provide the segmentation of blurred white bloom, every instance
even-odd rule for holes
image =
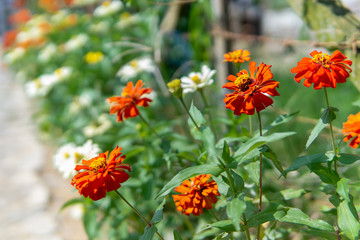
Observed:
[[[35,26],[33,27],[28,29],[24,31],[19,32],[15,40],[17,43],[21,43],[41,38],[44,34],[44,30],[39,27]]]
[[[211,70],[208,66],[204,65],[203,65],[201,69],[201,72],[192,72],[186,77],[182,77],[181,80],[181,86],[183,90],[184,95],[185,93],[194,92],[208,85],[211,85],[214,81],[215,80],[211,79],[212,77],[216,72],[216,70]]]
[[[93,4],[97,2],[99,2],[99,0],[73,0],[71,5],[74,6],[83,6]]]
[[[117,22],[115,26],[119,29],[123,29],[134,24],[138,23],[140,19],[139,15],[137,14],[133,14],[132,16],[129,12],[125,12],[121,14],[120,17],[119,21]]]
[[[62,9],[56,12],[56,13],[51,15],[51,22],[54,24],[58,24],[62,22],[69,14],[69,11],[65,10],[66,9]]]
[[[71,74],[72,72],[72,68],[70,67],[62,67],[57,69],[51,74],[44,74],[39,77],[36,79],[25,84],[25,91],[28,95],[30,97],[43,97],[47,95],[49,91],[53,88],[53,86],[62,81],[67,79]]]
[[[146,57],[139,59],[135,59],[131,61],[119,69],[119,70],[116,75],[116,76],[121,77],[125,82],[129,80],[129,79],[138,75],[139,73],[144,72],[154,72],[154,65],[152,59]]]
[[[48,61],[56,54],[57,50],[57,46],[55,44],[51,43],[49,43],[41,50],[38,56],[38,59],[42,62],[46,62]]]
[[[70,214],[73,219],[77,220],[81,220],[84,214],[85,210],[85,209],[83,204],[75,204],[70,207]]]
[[[90,24],[89,30],[94,33],[105,33],[109,31],[110,27],[110,23],[107,21],[100,21],[100,22],[92,24],[91,26]]]
[[[76,49],[80,48],[85,45],[88,41],[89,39],[87,35],[82,33],[81,34],[74,36],[64,44],[64,50],[68,52],[68,51],[72,51]]]
[[[91,95],[87,93],[83,93],[79,96],[74,97],[72,102],[70,105],[69,111],[72,113],[77,113],[84,107],[90,106],[92,101],[91,100]]]
[[[106,131],[112,127],[112,122],[109,120],[108,115],[109,114],[103,114],[99,116],[96,123],[91,124],[84,127],[83,132],[86,137],[90,138],[95,136],[100,135],[106,132]]]
[[[30,20],[25,23],[25,27],[32,27],[40,25],[44,23],[47,23],[48,21],[46,14],[36,14],[32,16]]]
[[[53,163],[55,167],[62,175],[64,179],[68,179],[74,176],[77,173],[74,169],[76,165],[81,163],[81,160],[88,160],[92,158],[97,156],[101,151],[97,144],[95,144],[89,139],[84,145],[80,146],[76,146],[71,143],[66,144],[62,146],[58,149],[53,157]]]
[[[116,1],[111,1],[107,0],[109,1],[104,1],[101,5],[96,8],[93,13],[94,16],[99,17],[111,15],[117,12],[123,7],[123,3],[120,1],[114,0]]]
[[[7,53],[4,57],[4,62],[8,64],[10,64],[14,62],[24,56],[25,52],[25,49],[20,47],[16,47]]]

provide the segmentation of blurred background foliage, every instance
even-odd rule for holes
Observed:
[[[304,150],[308,136],[321,115],[320,109],[326,107],[323,93],[296,83],[290,71],[302,57],[308,57],[311,50],[315,49],[332,52],[339,48],[353,63],[351,81],[329,90],[330,104],[340,110],[334,123],[336,139],[342,139],[341,129],[349,114],[358,113],[360,104],[359,45],[359,10],[355,13],[340,0],[267,1],[235,0],[162,1],[132,0],[123,0],[123,8],[115,13],[97,17],[91,14],[101,2],[68,5],[57,11],[50,11],[36,0],[29,0],[25,4],[32,12],[32,18],[43,18],[40,22],[50,23],[51,29],[44,35],[45,43],[28,47],[22,57],[7,62],[13,71],[17,80],[25,84],[44,74],[49,74],[66,65],[72,68],[71,76],[65,81],[60,82],[43,97],[35,98],[38,111],[34,116],[44,142],[56,146],[71,142],[80,145],[90,138],[104,151],[112,149],[117,145],[122,146],[127,162],[132,165],[131,177],[121,188],[122,194],[150,219],[160,202],[154,198],[161,188],[180,170],[202,162],[202,153],[192,139],[186,122],[187,117],[180,104],[167,90],[165,83],[194,71],[199,71],[202,64],[206,64],[217,70],[215,85],[204,90],[211,107],[206,109],[198,94],[187,94],[184,100],[189,107],[192,101],[202,111],[212,113],[217,135],[223,137],[249,137],[246,116],[239,117],[224,108],[223,98],[225,93],[221,87],[228,74],[234,74],[236,70],[231,66],[222,62],[224,53],[240,48],[249,50],[253,60],[271,65],[275,80],[280,82],[279,96],[274,99],[274,105],[262,113],[265,127],[274,121],[279,114],[299,112],[289,123],[273,128],[271,132],[282,132],[293,131],[298,134],[269,145],[285,170],[298,155],[313,154],[330,150],[329,129],[324,130],[309,149]],[[139,239],[144,231],[144,224],[120,201],[111,197],[95,202],[80,198],[69,203],[83,203],[85,207],[84,224],[89,239]],[[288,206],[297,206],[313,217],[335,222],[333,212],[325,194],[317,190],[322,183],[305,168],[278,180],[280,174],[270,161],[266,159],[264,190],[266,198],[271,199],[271,194],[285,188],[305,189],[304,196],[287,202]],[[168,142],[164,143],[154,137],[146,125],[138,117],[118,124],[115,117],[109,115],[109,106],[104,99],[120,94],[127,81],[135,81],[142,78],[148,87],[154,89],[155,95],[150,107],[141,109],[142,113],[158,133],[167,138]],[[175,229],[181,233],[183,239],[207,239],[218,234],[221,230],[200,231],[211,217],[207,212],[197,225],[198,218],[179,215],[171,199],[164,206],[164,218],[156,227],[167,236]],[[135,66],[141,58],[151,58],[150,71],[143,70],[138,66],[135,76],[122,76],[118,71],[126,65]],[[85,34],[88,38],[81,47],[66,52],[64,44],[78,34]],[[359,167],[355,164],[342,168],[343,175],[350,177],[355,182],[360,180]],[[39,61],[39,55],[48,43],[55,44],[57,51],[46,61]],[[95,64],[89,64],[84,57],[87,52],[103,52],[103,60]],[[296,239],[289,232],[281,229],[276,232],[278,238],[268,235],[268,239]],[[312,232],[306,236],[306,229],[292,226],[299,239],[311,239]],[[31,30],[37,23],[13,24],[20,31]],[[340,152],[357,153],[342,143]],[[15,43],[5,48],[5,57],[15,49]],[[359,187],[354,185],[355,199],[359,197]],[[216,211],[223,213],[224,206],[218,203]],[[239,165],[239,172],[248,172]],[[86,104],[81,103],[81,98],[86,98]],[[328,204],[329,209],[318,209]],[[246,183],[254,184],[249,177]],[[92,133],[87,133],[84,129],[90,129]],[[13,10],[2,13],[9,15]]]

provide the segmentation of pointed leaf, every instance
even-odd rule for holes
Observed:
[[[182,238],[180,234],[177,230],[174,230],[173,232],[174,240],[182,240]]]
[[[165,197],[161,204],[158,206],[155,212],[151,221],[152,224],[155,224],[161,221],[163,217],[163,209],[167,199],[167,197]]]
[[[206,120],[202,113],[198,110],[192,102],[191,105],[190,109],[189,111],[194,120],[199,127],[207,122],[206,121]],[[195,126],[191,118],[189,116],[188,123],[192,129],[193,128],[195,127]]]
[[[326,231],[333,232],[334,230],[332,226],[326,222],[322,220],[318,219],[312,219],[306,214],[299,209],[295,208],[289,208],[289,209],[286,214],[286,215],[279,219],[280,222],[285,222],[303,225],[313,228]]]
[[[206,164],[204,165],[196,166],[187,168],[181,171],[175,176],[162,188],[158,194],[155,199],[162,197],[170,193],[172,189],[179,185],[185,180],[198,175],[205,174],[209,174],[217,176],[224,170],[217,165],[215,164]]]
[[[239,198],[234,198],[232,201],[227,203],[227,214],[230,219],[231,219],[234,226],[237,231],[240,231],[240,220],[242,215],[246,208],[246,204],[244,200],[240,200]]]
[[[288,122],[292,120],[299,112],[299,111],[287,114],[280,115],[279,117],[278,117],[269,125],[262,130],[262,134],[265,135],[268,131],[274,127]]]
[[[317,137],[319,134],[327,125],[328,124],[324,123],[322,119],[319,119],[312,131],[307,141],[306,145],[306,149],[308,148]]]
[[[338,154],[338,158],[337,158],[339,162],[341,162],[343,164],[351,164],[359,160],[360,160],[360,155],[356,155],[343,153],[339,153],[341,154]]]
[[[336,191],[340,196],[343,200],[350,201],[349,194],[349,188],[348,183],[349,185],[350,180],[345,178],[343,178],[339,181],[337,182],[337,186]]]
[[[139,240],[152,240],[154,235],[157,230],[155,226],[153,224],[149,229],[149,226],[146,226],[144,233],[140,238]]]
[[[335,112],[339,111],[338,109],[333,107],[330,107],[326,109],[325,110],[322,114],[321,119],[324,122],[322,123],[329,124],[331,122],[336,119],[336,114]]]

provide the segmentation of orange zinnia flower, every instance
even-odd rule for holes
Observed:
[[[225,59],[222,61],[225,62],[242,63],[246,61],[250,61],[251,58],[249,57],[250,53],[248,50],[239,49],[232,52],[226,53],[224,56]]]
[[[99,156],[93,158],[89,160],[82,160],[82,165],[76,165],[75,170],[79,172],[73,177],[71,184],[77,189],[78,189],[79,193],[85,197],[89,197],[95,201],[105,197],[107,192],[115,190],[121,187],[120,183],[125,182],[129,177],[128,173],[125,170],[131,171],[130,165],[122,163],[126,157],[121,155],[121,148],[117,146],[113,151],[112,150],[108,158],[108,151],[104,153],[100,153]]]
[[[343,123],[343,126],[342,133],[345,135],[344,142],[346,142],[351,139],[353,139],[352,140],[349,145],[349,146],[353,148],[357,148],[359,146],[360,142],[360,137],[359,139],[360,131],[360,112],[355,115],[352,115],[354,114],[349,115],[347,122]]]
[[[22,8],[15,13],[11,15],[8,19],[11,24],[21,24],[26,22],[31,19],[31,14],[30,10],[26,8]]]
[[[337,50],[330,56],[328,54],[320,52],[315,50],[309,54],[313,57],[311,58],[305,57],[298,63],[297,67],[292,68],[291,71],[292,73],[296,73],[295,81],[299,83],[303,78],[305,79],[303,83],[305,87],[310,87],[313,82],[314,84],[314,89],[320,89],[323,87],[330,87],[335,88],[337,83],[342,83],[346,82],[346,78],[350,76],[347,70],[352,71],[349,66],[353,65],[351,60],[344,60],[347,58],[341,52]]]
[[[211,176],[210,174],[204,174],[191,178],[182,182],[182,184],[174,189],[177,192],[182,193],[178,195],[172,195],[173,199],[174,199],[177,210],[184,214],[189,216],[191,213],[197,216],[203,213],[203,208],[208,209],[212,209],[214,204],[218,201],[216,196],[220,196],[216,182],[214,180],[207,182]]]
[[[230,75],[228,76],[227,80],[231,81],[222,86],[225,88],[233,90],[235,92],[226,95],[224,101],[227,105],[224,107],[231,109],[236,115],[240,115],[244,113],[248,115],[253,115],[256,109],[257,113],[273,103],[272,99],[268,96],[275,96],[280,95],[275,88],[279,86],[279,82],[272,80],[273,75],[270,69],[271,65],[267,65],[262,62],[256,69],[256,62],[250,62],[249,66],[250,76],[246,70],[242,70],[236,75],[238,76]]]
[[[5,32],[2,37],[3,39],[3,47],[6,48],[11,47],[14,42],[18,33],[18,31],[16,30],[10,30],[6,32]]]
[[[117,121],[122,121],[125,119],[139,115],[139,111],[137,107],[138,106],[148,107],[152,100],[142,95],[147,94],[153,91],[149,88],[141,88],[146,84],[141,81],[143,80],[138,80],[134,88],[132,82],[128,82],[126,87],[123,89],[122,96],[112,97],[105,99],[111,104],[110,110],[110,114],[117,113]]]

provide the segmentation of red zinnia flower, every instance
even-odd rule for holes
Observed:
[[[149,88],[141,88],[146,84],[141,81],[143,80],[138,80],[134,88],[132,82],[128,82],[127,86],[123,89],[122,96],[112,97],[106,99],[110,104],[113,103],[110,108],[110,114],[117,113],[117,121],[123,121],[125,117],[125,119],[139,115],[139,111],[137,107],[138,106],[148,107],[152,100],[146,97],[143,97],[144,94],[149,94],[152,90]]]
[[[271,65],[267,65],[262,62],[256,69],[256,62],[250,62],[249,66],[250,76],[246,70],[242,70],[236,75],[238,76],[230,75],[228,76],[227,80],[231,81],[222,86],[225,88],[233,90],[235,92],[226,95],[224,101],[227,105],[224,107],[231,109],[236,115],[240,115],[244,113],[248,115],[253,115],[256,109],[257,113],[273,103],[272,99],[268,96],[275,96],[280,95],[275,88],[279,86],[279,82],[272,80],[273,75],[270,69]]]
[[[31,18],[31,14],[30,10],[26,8],[22,8],[15,13],[11,15],[8,19],[11,24],[21,24],[26,22],[30,20]]]
[[[11,47],[14,42],[18,33],[18,31],[16,30],[10,30],[6,32],[5,32],[2,37],[3,39],[3,47],[6,48]]]
[[[225,59],[222,61],[225,62],[242,63],[246,61],[250,61],[251,58],[249,57],[250,53],[248,50],[239,49],[232,52],[226,53],[224,56]]]
[[[346,82],[346,78],[350,76],[347,70],[352,71],[349,66],[353,65],[351,60],[344,60],[347,58],[341,52],[337,50],[330,56],[328,54],[320,52],[315,50],[309,54],[313,57],[311,58],[305,57],[298,63],[297,67],[292,68],[291,71],[292,73],[296,73],[295,81],[299,83],[303,78],[305,79],[303,83],[305,87],[310,87],[313,82],[314,84],[314,89],[320,89],[323,87],[330,87],[335,88],[337,83],[342,83]]]
[[[90,198],[95,201],[105,197],[107,192],[115,190],[121,187],[120,183],[125,182],[129,177],[128,173],[125,170],[131,171],[130,165],[122,163],[126,157],[121,155],[121,148],[117,146],[113,151],[112,150],[109,157],[108,155],[108,151],[104,153],[100,153],[99,156],[93,158],[89,160],[82,160],[82,165],[76,165],[75,170],[79,172],[73,177],[71,184],[78,190],[80,194]]]
[[[182,193],[178,195],[172,195],[173,199],[174,199],[177,210],[184,214],[189,216],[191,213],[197,216],[203,213],[203,208],[207,209],[211,209],[218,200],[216,196],[221,196],[218,192],[218,186],[214,180],[207,182],[211,176],[210,174],[204,174],[191,178],[182,182],[182,184],[174,189],[177,192]]]
[[[360,142],[360,137],[359,139],[360,131],[360,112],[355,115],[351,114],[352,115],[349,115],[347,122],[343,123],[343,126],[342,133],[345,135],[344,142],[346,142],[351,139],[353,139],[352,140],[349,145],[351,147],[356,148],[359,146]]]

